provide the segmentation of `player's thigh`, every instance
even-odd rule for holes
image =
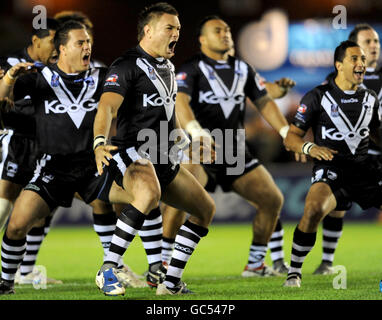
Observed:
[[[9,223],[9,227],[15,229],[25,229],[30,230],[39,220],[49,216],[50,212],[50,208],[40,195],[35,192],[27,190],[23,190],[20,195],[17,199],[13,210],[11,216]]]
[[[213,200],[193,175],[189,171],[182,167],[180,169],[177,175],[171,183],[165,189],[162,194],[162,200],[167,204],[183,211],[185,211],[199,218],[204,219],[208,215],[212,215],[215,211],[215,205]]]
[[[189,171],[198,181],[203,187],[205,187],[208,181],[208,176],[204,169],[202,165],[198,164],[188,163],[184,164],[181,164],[181,168],[182,167]]]
[[[133,201],[134,197],[132,193],[128,190],[125,190],[114,181],[110,189],[109,194],[109,201],[114,204],[118,204],[118,209],[124,208],[125,206]]]
[[[0,182],[0,198],[6,199],[10,201],[14,202],[20,193],[22,188],[22,186],[13,182],[6,180],[1,179]]]
[[[271,175],[264,166],[260,165],[237,179],[233,182],[232,187],[234,191],[245,199],[256,205],[254,206],[273,205],[279,207],[283,204],[283,196],[279,188],[278,188]]]
[[[155,169],[152,163],[145,159],[140,159],[129,165],[125,172],[123,179],[123,188],[131,193],[135,196],[145,194],[148,196],[152,196],[152,194],[160,195],[161,189],[159,181],[157,177]]]

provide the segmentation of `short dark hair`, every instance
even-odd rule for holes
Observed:
[[[198,25],[197,30],[197,39],[201,35],[204,27],[207,22],[211,20],[223,20],[222,18],[217,15],[208,15],[201,19]]]
[[[56,14],[54,17],[61,25],[68,21],[73,20],[82,23],[86,28],[89,33],[93,36],[93,24],[87,15],[86,16],[83,12],[77,11],[71,11],[67,10],[69,11],[62,11]]]
[[[348,37],[348,40],[356,42],[358,41],[358,34],[360,31],[369,30],[374,30],[369,24],[365,23],[360,23],[362,24],[357,24],[351,32]]]
[[[86,26],[78,21],[70,20],[60,26],[58,30],[56,32],[54,39],[54,45],[56,50],[58,54],[61,53],[59,49],[60,45],[64,45],[68,42],[69,36],[69,32],[72,30],[85,29],[86,31]]]
[[[178,16],[178,13],[176,9],[171,5],[165,2],[160,2],[155,4],[154,4],[144,8],[140,13],[138,19],[137,29],[138,33],[138,41],[140,41],[144,36],[144,28],[152,19],[160,17],[165,13]]]
[[[46,21],[46,28],[42,29],[42,28],[37,29],[35,28],[32,29],[32,38],[34,35],[41,39],[45,38],[45,37],[49,36],[50,32],[50,30],[56,31],[59,27],[59,22],[55,19],[51,18],[47,18]]]
[[[341,42],[339,46],[336,47],[334,55],[334,66],[337,72],[336,64],[337,61],[342,62],[343,62],[344,58],[346,54],[346,50],[351,47],[360,47],[356,42],[348,40]]]

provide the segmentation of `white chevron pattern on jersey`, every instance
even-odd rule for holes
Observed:
[[[219,103],[226,119],[228,119],[233,110],[238,103],[233,97],[240,95],[244,96],[244,86],[246,82],[248,73],[248,68],[246,64],[239,60],[235,60],[235,73],[233,82],[231,87],[229,90],[227,87],[212,67],[203,61],[199,61],[199,68],[203,73],[216,97],[220,98],[219,99]],[[244,107],[244,99],[241,103],[240,108]]]
[[[92,76],[94,80],[94,85],[90,86],[84,80],[82,89],[80,93],[76,99],[70,90],[66,86],[63,80],[59,76],[59,86],[55,87],[51,86],[51,80],[53,75],[60,76],[54,71],[46,67],[41,72],[47,82],[54,92],[61,104],[68,107],[66,112],[70,117],[78,130],[85,116],[87,111],[83,108],[77,108],[71,109],[71,106],[81,106],[84,102],[88,101],[92,98],[95,93],[97,89],[99,78],[99,69],[91,69],[87,71],[84,77],[85,78]]]
[[[321,100],[321,105],[329,117],[340,133],[344,135],[344,140],[348,146],[352,154],[355,154],[357,148],[362,139],[361,135],[348,133],[356,133],[360,129],[368,126],[372,118],[373,113],[372,110],[375,100],[374,96],[366,92],[362,102],[362,106],[370,106],[367,108],[362,107],[359,117],[355,126],[352,125],[350,121],[345,114],[341,109],[339,105],[327,90]],[[338,109],[339,116],[333,117],[331,110],[332,105],[336,105]]]
[[[163,100],[163,105],[165,109],[168,122],[172,117],[175,105],[175,101],[172,99],[173,95],[177,93],[177,84],[175,80],[174,66],[168,61],[170,68],[170,88],[168,88],[163,80],[155,69],[146,59],[142,58],[138,58],[136,61],[137,66],[144,72],[153,84],[157,90],[159,95]],[[155,75],[154,79],[151,74],[153,71]]]

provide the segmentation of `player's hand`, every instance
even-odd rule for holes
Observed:
[[[0,80],[4,77],[5,73],[5,71],[4,70],[0,68]]]
[[[11,77],[15,78],[23,74],[25,74],[31,72],[35,72],[36,70],[34,63],[26,62],[24,63],[19,63],[15,65],[11,68],[8,71]]]
[[[190,144],[189,153],[189,158],[191,159],[191,163],[202,163],[209,164],[213,163],[216,159],[215,143],[212,137],[203,135],[193,139]]]
[[[116,150],[119,148],[117,146],[107,145],[100,145],[94,150],[96,163],[97,167],[97,171],[101,176],[103,172],[103,165],[109,166],[109,160],[113,157],[111,153],[111,151]]]
[[[282,88],[286,91],[287,91],[292,88],[296,85],[296,82],[293,80],[289,78],[282,78],[274,82],[278,85],[278,86]]]
[[[310,156],[319,160],[323,160],[330,161],[333,159],[334,155],[338,153],[338,151],[325,147],[314,145],[311,149],[309,153]]]

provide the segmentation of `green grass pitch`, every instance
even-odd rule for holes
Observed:
[[[91,226],[67,228],[53,226],[41,249],[37,263],[46,267],[49,277],[63,280],[63,285],[48,285],[46,289],[36,289],[31,285],[16,285],[16,295],[0,296],[0,300],[169,300],[173,299],[182,300],[382,300],[382,294],[379,290],[379,282],[382,278],[382,225],[375,223],[352,223],[345,220],[344,231],[337,250],[334,265],[345,265],[347,274],[346,289],[333,289],[333,276],[319,276],[311,274],[320,262],[321,256],[322,229],[318,230],[316,246],[306,258],[303,268],[302,288],[282,288],[285,277],[269,278],[242,278],[240,275],[246,263],[251,239],[251,224],[213,224],[207,237],[202,239],[186,268],[183,279],[196,294],[183,296],[157,297],[154,290],[148,288],[136,289],[129,288],[124,296],[114,297],[106,297],[97,288],[94,281],[95,275],[102,263],[103,251],[98,237]],[[147,267],[147,260],[140,240],[137,236],[125,255],[124,261],[137,273],[143,273]],[[291,244],[295,223],[285,224],[284,247],[286,261],[290,262]],[[269,253],[265,261],[271,264]]]

